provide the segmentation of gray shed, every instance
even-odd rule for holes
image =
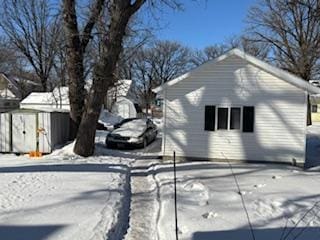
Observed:
[[[69,131],[69,115],[68,111],[58,110],[35,110],[20,109],[7,113],[0,114],[0,152],[4,152],[27,153],[33,151],[39,151],[43,153],[50,153],[58,145],[68,141]]]

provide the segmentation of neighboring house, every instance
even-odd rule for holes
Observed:
[[[320,94],[320,88],[315,87],[300,78],[248,55],[237,49],[234,49],[223,55],[155,89],[156,93],[164,91],[164,120],[162,150],[164,158],[172,157],[174,150],[178,158],[207,159],[245,161],[287,162],[299,165],[305,163],[306,150],[307,91],[311,94]]]
[[[116,85],[116,86],[109,90],[107,94],[106,101],[106,107],[114,114],[123,118],[134,118],[139,116],[141,112],[141,110],[137,103],[136,96],[134,92],[132,80],[119,80]]]
[[[320,94],[316,94],[318,95],[311,95],[310,99],[311,105],[311,111],[312,121],[313,123],[318,122],[320,122]]]
[[[26,109],[46,110],[47,109],[63,109],[70,110],[70,107],[68,95],[68,87],[57,87],[51,92],[34,92],[30,94],[24,99],[21,101],[20,106],[21,108]]]
[[[6,76],[5,74],[1,73],[0,74],[0,112],[5,112],[19,108],[20,98],[21,96],[19,92],[19,89],[15,81],[13,81]]]
[[[320,80],[309,80],[309,84],[310,83],[315,86],[318,87],[320,87]]]
[[[310,99],[311,105],[311,110],[312,122],[320,122],[320,95],[311,95]],[[313,85],[320,88],[320,80],[310,80],[309,82]]]

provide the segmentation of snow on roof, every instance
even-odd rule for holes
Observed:
[[[30,94],[24,99],[23,99],[21,103],[22,105],[27,104],[36,104],[51,105],[58,104],[69,105],[68,91],[68,87],[58,87],[53,90],[53,92],[33,92]]]
[[[209,64],[215,64],[222,61],[231,56],[236,56],[245,60],[255,66],[281,79],[299,88],[312,94],[320,94],[320,88],[316,87],[304,80],[288,72],[274,66],[273,66],[250,55],[236,48],[232,50],[221,56],[209,61],[198,67],[164,84],[152,90],[156,93],[163,91],[166,88],[172,86],[185,79],[189,77],[192,72],[196,71],[200,68]]]
[[[9,112],[12,113],[34,113],[45,112],[52,113],[56,112],[61,113],[69,113],[69,110],[67,109],[61,109],[50,107],[46,107],[38,109],[23,108],[15,109]]]

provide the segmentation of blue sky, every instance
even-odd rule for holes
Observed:
[[[185,11],[174,11],[171,9],[166,9],[163,13],[159,15],[159,24],[162,28],[156,32],[157,37],[161,39],[176,40],[190,47],[197,48],[202,48],[215,43],[221,43],[225,40],[233,35],[241,34],[245,27],[244,19],[245,20],[248,9],[257,2],[254,0],[200,0],[194,1],[190,0],[186,0],[182,1],[185,5]]]

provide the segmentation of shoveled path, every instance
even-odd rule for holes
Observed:
[[[158,239],[157,234],[157,225],[159,210],[159,192],[158,194],[159,189],[156,182],[154,178],[154,166],[160,161],[156,160],[152,160],[136,160],[133,164],[131,172],[131,199],[129,221],[129,227],[126,235],[124,239],[127,240],[139,240],[143,239],[148,240],[154,240]]]

